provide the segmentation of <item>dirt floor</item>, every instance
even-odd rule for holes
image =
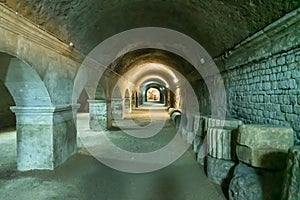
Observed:
[[[220,186],[213,184],[205,175],[203,167],[197,164],[195,160],[195,154],[190,150],[185,153],[178,160],[167,167],[154,172],[136,174],[121,172],[108,167],[94,158],[82,144],[80,138],[78,142],[79,148],[78,153],[73,156],[62,165],[57,168],[53,171],[40,171],[18,172],[16,169],[16,135],[14,130],[8,130],[0,134],[0,200],[16,200],[71,199],[90,200],[94,199],[101,200],[220,200],[225,199]],[[167,120],[164,128],[156,135],[150,138],[146,139],[135,138],[127,135],[121,130],[117,128],[104,132],[112,142],[121,148],[134,152],[146,152],[153,151],[160,148],[169,142],[174,137],[175,127]],[[136,123],[146,127],[149,122],[149,117],[147,117],[147,108],[136,110],[131,114]],[[79,129],[88,129],[88,114],[82,114],[78,116],[78,123]]]

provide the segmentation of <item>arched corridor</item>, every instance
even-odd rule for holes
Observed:
[[[279,1],[275,0],[264,1],[200,0],[75,0],[53,1],[37,0],[28,1],[2,0],[0,6],[0,199],[71,199],[186,200],[201,199],[258,200],[300,200],[300,194],[300,72],[300,0]]]

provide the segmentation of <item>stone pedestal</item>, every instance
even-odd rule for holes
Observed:
[[[88,100],[89,104],[89,125],[91,130],[93,130],[98,131],[107,129],[107,104],[106,100]]]
[[[76,152],[76,137],[77,133],[76,128],[76,121],[73,117],[73,110],[71,106],[67,107],[11,107],[11,110],[16,114],[17,124],[17,166],[19,171],[25,171],[39,169],[48,169],[52,170],[66,160],[73,154]]]
[[[294,132],[292,128],[281,127],[277,126],[267,125],[250,125],[240,125],[237,141],[237,155],[239,160],[244,162],[254,167],[258,167],[268,169],[273,169],[280,170],[285,169],[286,165],[286,161],[288,149],[293,146],[294,142]]]
[[[281,200],[299,200],[300,198],[300,146],[295,146],[289,150],[288,157],[287,168],[285,172],[285,178],[283,186],[282,196]]]

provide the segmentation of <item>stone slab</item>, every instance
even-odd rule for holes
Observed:
[[[209,127],[207,133],[207,138],[208,142],[207,149],[209,155],[215,158],[229,160],[236,160],[236,152],[235,154],[236,149],[236,145],[237,129],[229,127],[222,127],[224,128],[218,127]]]
[[[266,125],[244,124],[239,127],[239,132],[237,140],[238,144],[245,145],[253,147],[265,147],[267,146],[276,149],[288,150],[294,143],[294,136],[293,134],[294,132],[292,128],[283,127],[279,126]]]
[[[208,129],[210,127],[230,127],[237,128],[240,126],[238,125],[242,125],[244,123],[240,120],[232,118],[221,119],[215,118],[210,118],[212,117],[208,118],[207,119],[207,125]]]
[[[229,199],[232,200],[272,200],[277,199],[280,197],[282,185],[283,175],[283,171],[270,171],[252,167],[242,163],[239,163],[234,170],[234,175],[230,183],[229,188]]]
[[[287,168],[285,172],[285,179],[283,184],[283,188],[281,200],[299,200],[300,198],[300,146],[294,146],[296,147],[292,147],[289,151],[288,156]]]
[[[286,158],[288,149],[292,146],[294,141],[293,134],[293,129],[284,127],[265,125],[242,125],[239,127],[239,131],[237,139],[237,145],[236,152],[239,160],[240,160],[255,167],[270,169],[276,169],[278,170],[286,168]]]
[[[233,171],[234,167],[236,164],[235,162],[226,160],[218,159],[214,158],[210,156],[207,156],[207,167],[206,165],[207,171],[207,175],[209,179],[216,183],[220,185],[229,185],[231,179],[233,175]]]
[[[286,163],[287,155],[286,151],[280,150],[281,149],[265,148],[253,148],[246,146],[237,145],[236,150],[237,155],[239,160],[244,162],[254,167],[258,167],[268,169],[273,169],[278,170],[287,168],[286,167]]]

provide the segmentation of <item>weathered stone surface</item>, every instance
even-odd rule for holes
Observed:
[[[89,100],[89,125],[91,130],[105,130],[107,127],[107,105],[106,100]]]
[[[288,157],[287,168],[285,174],[285,178],[283,186],[282,196],[281,200],[299,200],[300,198],[300,146],[295,146],[289,150]]]
[[[258,167],[270,169],[284,169],[286,166],[286,155],[288,150],[293,144],[293,130],[290,128],[281,127],[277,126],[259,125],[242,125],[239,129],[238,137],[237,142],[238,143],[236,152],[239,160],[247,163],[255,167]]]
[[[27,1],[5,0],[3,2],[13,9],[55,35],[63,41],[69,41],[73,38],[75,45],[86,54],[104,39],[120,32],[137,27],[153,26],[164,27],[180,31],[194,38],[207,49],[213,57],[219,55],[250,34],[252,34],[266,26],[274,19],[276,19],[299,6],[296,1],[280,2],[273,0],[262,3],[260,2],[242,3],[238,1],[229,2],[224,0],[220,1],[213,0],[209,2],[195,1],[186,1],[176,0],[171,3],[167,1],[110,1],[108,2],[104,1],[88,0],[83,2],[79,1],[43,1],[37,0]],[[112,12],[117,20],[114,24],[110,23]],[[203,27],[203,31],[194,31],[198,27]],[[234,32],[229,33],[229,29],[234,29]],[[135,11],[124,13],[124,10]],[[213,43],[211,38],[216,35],[220,37],[214,37]],[[86,34],[83,30],[90,30]],[[91,21],[87,24],[82,22]],[[175,21],[173,16],[177,16]]]
[[[218,159],[214,158],[210,156],[207,156],[207,176],[213,181],[218,184],[227,185],[229,185],[231,179],[233,175],[233,171],[234,167],[236,164],[235,162],[226,160]]]
[[[236,152],[235,154],[236,149],[236,145],[237,129],[232,128],[228,127],[220,128],[215,127],[213,128],[208,128],[207,135],[207,139],[208,143],[207,147],[207,151],[209,155],[215,158],[229,160],[235,160],[236,158]]]
[[[200,148],[201,143],[202,145],[203,139],[201,137],[197,136],[195,136],[193,142],[193,148],[194,152],[198,152]]]
[[[189,144],[193,144],[193,143],[195,136],[193,132],[192,131],[188,131],[187,134],[187,143]]]
[[[187,140],[188,132],[186,128],[184,126],[181,130],[181,134],[184,140]]]
[[[123,115],[122,110],[123,100],[121,99],[112,99],[111,102],[111,106],[112,116],[114,120],[121,120],[123,118],[122,113]]]
[[[293,129],[279,126],[271,125],[260,125],[250,124],[246,124],[239,127],[239,132],[237,140],[239,144],[252,146],[255,147],[261,147],[270,146],[277,149],[289,149],[292,145],[293,147]]]
[[[128,97],[127,96],[124,100],[124,118],[129,117],[130,117],[131,107],[130,102],[130,98]]]
[[[200,144],[197,152],[196,153],[197,157],[197,161],[200,165],[204,166],[205,164],[207,153],[207,140],[200,140]]]
[[[251,167],[241,163],[235,167],[234,172],[234,176],[231,181],[229,187],[229,199],[232,200],[272,200],[280,198],[283,176],[283,171],[269,171]]]
[[[207,121],[208,119],[207,123],[207,127],[229,127],[236,128],[240,125],[244,123],[243,122],[239,120],[231,118],[222,119],[214,118],[208,118]]]
[[[206,124],[206,118],[208,117],[197,115],[195,115],[194,122],[194,130],[193,128],[194,133],[196,136],[205,137],[207,129]]]
[[[76,126],[73,117],[73,112],[72,107],[59,108],[51,107],[12,107],[12,109],[15,113],[17,117],[17,164],[18,170],[23,171],[38,169],[53,169],[67,159],[76,152],[77,148],[76,135]]]

